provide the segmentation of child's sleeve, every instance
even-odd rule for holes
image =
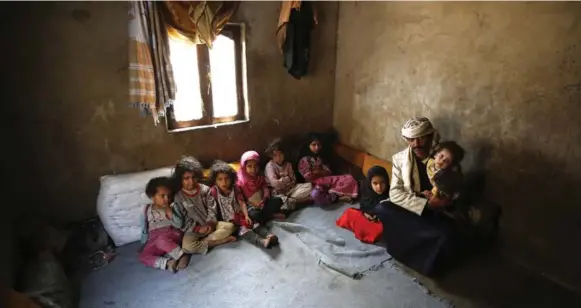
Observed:
[[[275,171],[273,166],[270,164],[268,164],[265,169],[265,176],[269,185],[276,189],[283,189],[285,186],[284,182],[278,177]]]
[[[145,244],[147,242],[148,238],[148,225],[146,213],[147,209],[149,205],[146,205],[144,209],[141,212],[141,244]]]
[[[213,188],[207,193],[206,198],[207,213],[207,217],[206,221],[209,223],[213,223],[217,222],[217,202],[212,193]]]
[[[303,177],[306,180],[310,182],[314,180],[314,178],[312,172],[311,166],[308,160],[308,157],[303,157],[300,161],[298,166],[299,172]]]
[[[182,229],[184,224],[183,216],[176,203],[172,203],[170,206],[172,211],[172,226],[179,229]]]

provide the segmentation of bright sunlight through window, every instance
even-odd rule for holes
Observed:
[[[234,40],[224,35],[219,35],[213,43],[213,48],[209,50],[206,57],[198,57],[198,46],[186,38],[169,35],[170,59],[173,69],[176,88],[176,96],[173,106],[174,120],[180,122],[199,120],[205,117],[203,111],[211,106],[212,111],[209,117],[215,119],[233,117],[239,114],[236,62],[236,44]],[[202,73],[201,78],[198,66],[203,64],[200,59],[209,58],[209,82]],[[211,96],[202,94],[201,89],[207,89],[203,85],[208,84]]]
[[[202,102],[199,77],[197,58],[197,45],[186,39],[174,36],[169,38],[170,56],[170,61],[172,66],[176,88],[175,100],[173,106],[175,121],[188,121],[201,119],[203,115],[202,110]]]
[[[211,77],[212,82],[211,87],[213,102],[214,118],[224,117],[233,116],[238,113],[236,80],[235,51],[235,44],[233,40],[225,36],[219,35],[213,43],[213,47],[209,52],[210,57]]]

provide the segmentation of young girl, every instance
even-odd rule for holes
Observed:
[[[233,223],[239,227],[239,232],[238,234],[250,241],[268,248],[278,243],[278,238],[274,235],[268,233],[262,226],[253,230],[253,222],[248,213],[245,201],[241,191],[236,185],[236,173],[232,167],[221,161],[217,161],[212,165],[210,179],[214,185],[210,190],[208,206],[209,206],[209,221],[225,221]]]
[[[430,158],[426,164],[426,170],[431,183],[434,188],[430,191],[425,191],[421,193],[428,198],[430,198],[435,195],[441,197],[451,199],[455,199],[462,184],[462,175],[460,163],[465,155],[464,149],[454,141],[445,141],[437,144],[433,157]]]
[[[267,155],[272,159],[266,164],[265,172],[266,180],[273,190],[273,195],[279,198],[283,201],[282,210],[288,212],[295,210],[297,203],[303,203],[311,200],[312,183],[296,183],[296,179],[294,171],[290,162],[285,161],[285,156],[282,147],[280,137],[271,142],[266,151]]]
[[[170,189],[170,180],[166,177],[159,177],[150,180],[146,186],[146,194],[152,200],[152,204],[146,205],[143,212],[141,241],[144,246],[139,256],[141,262],[148,266],[174,272],[187,266],[189,261],[189,257],[180,247],[182,233],[180,229],[184,223],[181,215],[174,205],[169,203],[171,190]],[[170,258],[164,256],[169,254]]]
[[[345,228],[354,232],[355,237],[360,240],[367,243],[373,243],[377,241],[383,232],[383,227],[376,215],[380,214],[382,205],[381,201],[389,199],[389,177],[387,171],[382,166],[374,166],[368,170],[366,181],[362,187],[360,203],[360,211],[353,208],[348,208],[336,222],[338,226]]]
[[[389,198],[389,176],[385,168],[378,166],[373,166],[368,170],[365,183],[361,189],[360,208],[366,218],[371,221],[377,221],[377,215],[381,207],[380,202]]]
[[[323,206],[331,204],[338,200],[343,201],[350,202],[357,197],[358,189],[357,183],[353,177],[349,174],[333,176],[329,168],[323,161],[319,154],[322,148],[321,139],[317,133],[310,133],[308,141],[308,146],[304,154],[299,163],[298,170],[305,179],[313,184],[314,188],[311,195],[315,203]]]
[[[184,235],[182,242],[182,249],[188,253],[193,253],[206,254],[209,248],[237,240],[232,234],[235,229],[235,225],[230,222],[219,221],[215,224],[207,223],[208,215],[208,195],[211,188],[198,182],[203,178],[203,172],[201,163],[193,157],[184,157],[175,165],[173,176],[174,191],[177,191],[174,198],[174,202],[184,218],[185,222],[183,227]]]
[[[259,165],[260,157],[258,153],[254,151],[247,151],[242,156],[240,162],[241,166],[237,174],[237,184],[243,195],[247,205],[249,216],[253,221],[263,225],[271,219],[284,219],[285,215],[281,213],[282,199],[270,196],[270,191],[264,176],[259,175]]]

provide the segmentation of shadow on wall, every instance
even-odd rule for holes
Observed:
[[[465,174],[486,174],[485,198],[501,205],[504,213],[501,226],[503,249],[527,266],[549,268],[565,279],[554,279],[574,289],[581,290],[581,281],[577,281],[581,274],[581,246],[572,244],[566,239],[575,234],[581,234],[581,209],[579,205],[581,198],[581,191],[578,186],[581,181],[581,174],[574,172],[565,162],[545,157],[542,152],[534,149],[532,145],[528,148],[514,142],[504,142],[500,144],[493,144],[484,139],[461,142],[462,138],[461,126],[459,122],[449,117],[434,117],[433,122],[442,136],[442,140],[458,140],[466,150],[466,155],[462,164]],[[568,252],[555,255],[554,251]]]

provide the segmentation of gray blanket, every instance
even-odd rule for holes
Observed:
[[[383,263],[392,259],[384,247],[362,243],[354,237],[353,233],[336,226],[335,221],[344,211],[353,205],[344,204],[327,209],[315,207],[307,207],[295,213],[285,222],[273,222],[273,228],[276,233],[280,231],[294,233],[307,247],[313,251],[321,263],[330,268],[355,279],[361,278],[367,271],[379,269]]]

